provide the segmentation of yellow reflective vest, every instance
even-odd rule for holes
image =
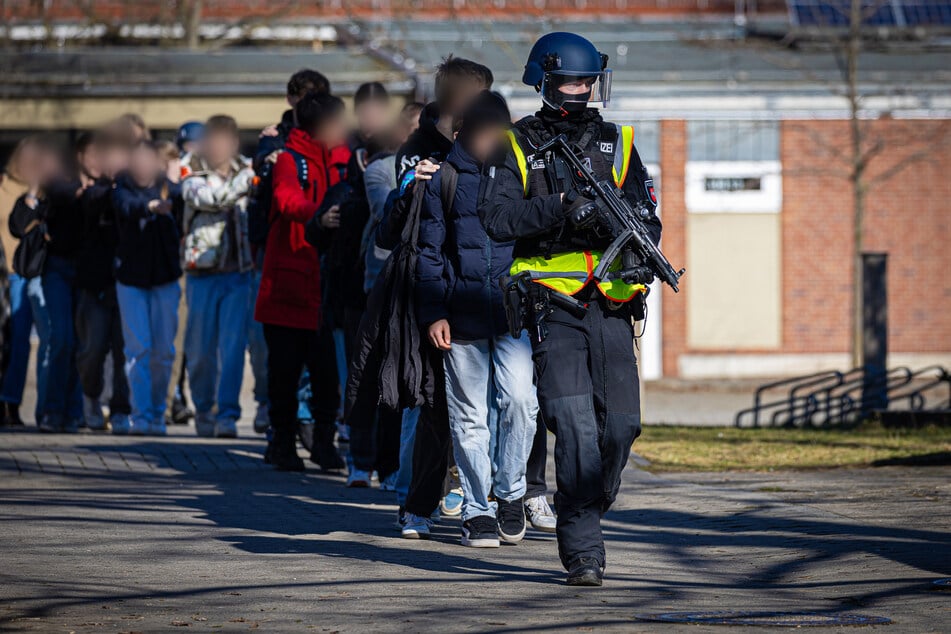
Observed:
[[[593,280],[593,274],[599,263],[602,254],[598,251],[574,251],[554,254],[550,257],[536,256],[515,259],[510,271],[511,276],[528,271],[534,282],[566,295],[575,295]],[[620,258],[609,266],[607,279],[598,282],[597,287],[606,298],[616,302],[627,302],[639,293],[646,293],[645,285],[626,283],[617,276],[621,268]],[[619,126],[612,176],[616,186],[621,189],[626,179],[632,153],[634,134],[633,126]],[[529,172],[526,154],[513,131],[507,131],[522,179],[525,196],[529,195]]]

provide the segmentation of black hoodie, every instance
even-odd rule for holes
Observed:
[[[430,103],[425,107],[420,116],[418,128],[400,148],[396,155],[397,186],[401,189],[401,194],[405,187],[404,179],[413,172],[416,164],[425,159],[430,158],[440,163],[445,159],[453,145],[453,141],[444,136],[436,127],[438,119],[438,111],[435,103]]]
[[[182,274],[179,256],[180,234],[174,212],[181,213],[181,195],[179,186],[164,179],[154,186],[143,188],[138,186],[124,173],[117,178],[112,198],[119,224],[119,238],[116,263],[116,280],[123,285],[145,288],[155,287],[177,280]],[[173,215],[161,215],[153,213],[148,209],[149,202],[156,199],[169,199],[173,201]]]

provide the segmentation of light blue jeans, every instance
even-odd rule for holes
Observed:
[[[239,399],[244,370],[248,331],[247,323],[251,289],[251,274],[234,272],[199,275],[189,275],[186,285],[186,297],[188,312],[185,341],[185,348],[190,389],[197,414],[208,416],[217,403],[217,420],[239,419],[241,414]]]
[[[30,337],[33,324],[33,316],[29,298],[27,294],[27,280],[15,273],[9,275],[9,291],[11,312],[10,319],[10,356],[7,369],[3,376],[0,392],[0,401],[18,405],[22,402],[30,353]]]
[[[181,292],[178,280],[158,287],[143,288],[116,284],[116,291],[123,331],[126,373],[129,385],[133,421],[140,423],[153,423],[163,420],[169,383],[175,356],[174,342],[178,324],[178,309]]]
[[[531,346],[528,337],[524,333],[518,340],[506,335],[491,339],[468,341],[453,340],[451,348],[444,356],[449,417],[455,458],[464,495],[462,517],[464,521],[480,515],[496,516],[497,504],[489,501],[490,494],[503,501],[513,501],[524,497],[526,489],[526,465],[535,434],[538,405],[533,380],[534,371]],[[498,422],[494,431],[492,422],[493,414]]]
[[[395,487],[398,506],[404,508],[412,479],[412,465],[416,428],[420,413],[420,407],[410,409],[404,409],[402,418],[399,453],[399,467]]]
[[[51,255],[46,260],[43,274],[30,279],[27,284],[27,293],[39,339],[37,358],[37,395],[36,418],[38,424],[46,415],[62,422],[79,419],[82,415],[82,396],[75,359],[76,343],[74,324],[74,315],[76,295],[73,285],[76,273],[75,265],[71,260]]]
[[[260,405],[268,405],[267,360],[267,346],[264,337],[263,324],[253,319],[261,278],[261,269],[255,269],[252,274],[251,288],[248,315],[248,348],[252,373],[254,380],[254,388],[253,392],[255,401]]]

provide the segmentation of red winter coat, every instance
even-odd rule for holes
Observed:
[[[305,239],[305,224],[313,217],[329,187],[339,181],[340,175],[330,168],[331,153],[299,129],[292,129],[284,147],[305,157],[308,169],[308,187],[303,190],[298,176],[296,159],[287,151],[279,155],[273,171],[273,197],[270,227],[267,240],[260,288],[255,309],[255,319],[262,323],[300,329],[316,330],[320,323],[321,284],[318,252]]]

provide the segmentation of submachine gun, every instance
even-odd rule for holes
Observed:
[[[581,227],[597,223],[597,230],[605,231],[612,240],[611,244],[606,248],[593,274],[595,281],[604,281],[610,267],[618,257],[622,257],[622,269],[617,275],[627,283],[649,283],[655,277],[670,286],[675,292],[679,292],[679,279],[685,274],[685,269],[675,270],[667,259],[652,241],[643,218],[650,213],[640,201],[633,207],[613,183],[607,180],[599,181],[590,168],[562,134],[553,138],[537,148],[536,155],[551,151],[556,152],[574,172],[574,176],[580,181],[579,193],[592,201],[575,209],[571,221],[576,226]]]
[[[656,277],[679,293],[679,279],[684,275],[685,269],[675,270],[667,259],[652,241],[644,220],[650,213],[644,204],[638,201],[633,207],[611,181],[599,181],[595,175],[562,134],[553,138],[537,148],[536,153],[556,152],[574,172],[579,194],[588,200],[572,212],[571,223],[578,228],[591,228],[611,239],[593,273],[595,282],[605,281],[614,262],[621,257],[621,270],[610,274],[632,284],[648,284]],[[583,317],[589,306],[573,297],[533,284],[530,273],[524,272],[517,275],[500,280],[506,301],[506,314],[512,336],[518,337],[523,327],[528,327],[537,341],[544,341],[548,332],[546,321],[554,307],[560,308],[579,318]]]

